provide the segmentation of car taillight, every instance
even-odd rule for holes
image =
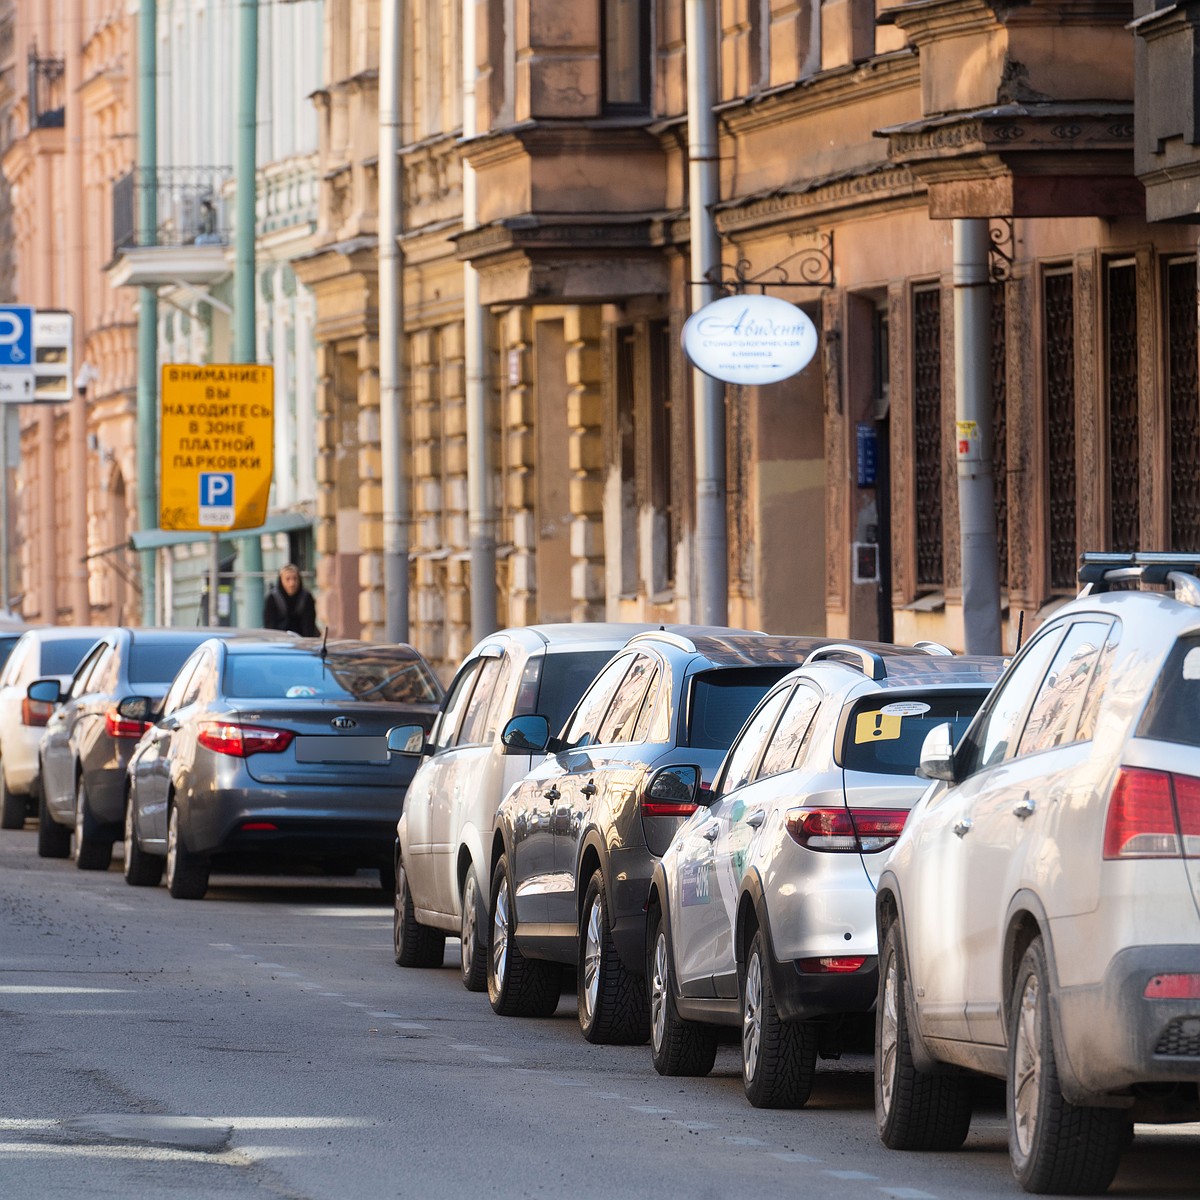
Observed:
[[[105,714],[105,730],[110,737],[139,739],[151,725],[147,722],[129,720],[121,717],[115,708],[109,708]]]
[[[1200,999],[1200,974],[1165,974],[1152,977],[1146,985],[1143,994],[1146,999]]]
[[[225,722],[206,722],[200,726],[197,738],[199,744],[217,753],[247,758],[250,754],[280,752],[290,746],[295,734],[291,731]]]
[[[22,699],[21,713],[22,725],[34,727],[46,726],[54,710],[54,704],[47,702],[35,700],[26,697]]]
[[[1200,778],[1147,769],[1121,767],[1114,784],[1107,813],[1103,849],[1104,859],[1200,857]]]
[[[677,803],[651,800],[645,799],[642,804],[643,815],[657,817],[687,817],[694,813],[698,806],[693,803]]]
[[[822,852],[876,853],[891,847],[900,836],[908,815],[908,810],[827,808],[800,808],[789,811],[786,824],[790,837],[804,848]]]
[[[858,971],[866,960],[866,956],[858,955],[856,956],[828,956],[798,959],[796,964],[799,971],[806,974],[837,974],[852,973]]]

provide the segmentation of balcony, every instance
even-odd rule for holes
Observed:
[[[227,167],[172,167],[149,173],[136,168],[114,182],[112,196],[113,257],[108,270],[112,286],[154,287],[173,284],[207,287],[229,274],[228,252],[229,228],[226,193],[233,172]]]
[[[30,48],[27,59],[29,103],[29,124],[31,133],[39,129],[64,127],[65,110],[65,59],[39,56],[35,42]]]

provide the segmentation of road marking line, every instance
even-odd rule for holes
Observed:
[[[585,1087],[589,1085],[581,1081],[558,1079],[553,1079],[550,1081],[554,1086],[563,1087]]]
[[[639,1105],[635,1104],[629,1106],[633,1111],[640,1112],[649,1115],[665,1115],[672,1114],[677,1110],[649,1105]]]
[[[368,1007],[365,1003],[349,1000],[342,1000],[343,1005],[359,1009],[364,1009]]]
[[[763,1146],[768,1144],[762,1140],[751,1136],[729,1135],[724,1135],[723,1140],[732,1144],[742,1146]]]
[[[394,1021],[393,1026],[398,1029],[413,1030],[427,1030],[428,1026],[422,1023],[407,1021]]]
[[[403,1019],[401,1014],[388,1011],[372,1011],[367,1013],[368,1016],[378,1019]]]
[[[880,1178],[871,1174],[857,1171],[850,1171],[829,1169],[823,1173],[835,1178],[848,1181],[876,1181]]]
[[[937,1200],[936,1196],[918,1189],[903,1187],[891,1187],[886,1185],[878,1189],[887,1195],[898,1200]]]
[[[697,1132],[717,1128],[717,1126],[712,1123],[701,1121],[678,1119],[671,1122],[685,1129]]]
[[[482,1055],[481,1057],[482,1061],[495,1064],[506,1064],[511,1062],[511,1059],[503,1056],[491,1055]]]
[[[775,1152],[771,1153],[771,1157],[782,1162],[795,1163],[806,1163],[813,1164],[820,1163],[822,1160],[818,1158],[798,1152],[790,1151],[784,1152]]]
[[[99,988],[41,985],[0,985],[0,993],[16,995],[74,995],[97,994],[129,994],[133,989]]]
[[[49,1119],[33,1119],[12,1118],[8,1119],[0,1119],[0,1131],[54,1129],[60,1125],[59,1120]]]

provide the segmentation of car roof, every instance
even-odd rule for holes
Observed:
[[[503,639],[516,642],[531,650],[565,648],[620,648],[632,635],[657,627],[649,623],[617,622],[562,622],[504,628],[480,640],[468,657],[473,657],[488,644]]]
[[[936,688],[991,688],[1002,674],[1007,660],[1000,656],[966,655],[946,656],[921,652],[905,653],[913,648],[900,647],[892,649],[902,652],[874,656],[879,659],[882,675],[873,674],[870,664],[858,665],[847,657],[833,657],[807,662],[794,673],[796,678],[816,674],[834,677],[827,686],[832,691],[846,685],[868,685],[864,692],[909,689]],[[874,647],[866,652],[872,656]]]
[[[23,636],[28,636],[35,641],[52,641],[91,637],[94,641],[98,641],[112,633],[116,627],[108,626],[40,626],[24,630]]]
[[[298,638],[293,635],[264,631],[259,631],[221,640],[229,653],[238,654],[252,652],[318,654],[323,648],[329,653],[344,653],[362,650],[377,654],[383,653],[406,658],[422,658],[414,647],[405,643],[377,643],[351,639]]]

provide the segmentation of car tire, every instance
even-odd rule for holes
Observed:
[[[7,785],[2,765],[0,763],[0,828],[8,830],[18,830],[24,827],[27,809],[26,798],[11,791]]]
[[[73,855],[77,869],[103,871],[109,870],[113,855],[113,843],[109,838],[97,836],[95,819],[88,806],[84,781],[81,774],[77,781],[76,794]]]
[[[486,929],[486,914],[482,914],[482,898],[474,865],[469,865],[462,892],[460,939],[460,970],[462,982],[468,991],[482,992],[487,990],[487,944],[480,935],[481,929]]]
[[[416,918],[405,869],[401,861],[394,869],[395,888],[393,900],[394,912],[394,959],[397,965],[408,968],[430,968],[442,966],[445,952],[445,932],[422,924]]]
[[[166,864],[164,858],[148,854],[141,848],[137,837],[132,797],[126,799],[124,826],[124,851],[123,874],[126,881],[130,886],[145,887],[158,886],[162,879]]]
[[[516,944],[516,915],[507,857],[503,855],[496,864],[493,874],[489,912],[489,942],[487,962],[487,982],[489,1001],[494,1012],[501,1016],[546,1017],[553,1015],[561,998],[562,970],[557,964],[527,958]]]
[[[686,1020],[680,1017],[676,1008],[671,974],[670,955],[666,934],[665,914],[657,910],[649,954],[648,969],[652,1060],[658,1075],[674,1077],[697,1077],[709,1075],[714,1064],[718,1043],[718,1031],[712,1026]]]
[[[1077,1106],[1064,1099],[1059,1080],[1050,1011],[1050,977],[1042,938],[1035,938],[1026,949],[1015,978],[1009,1015],[1008,1061],[1006,1096],[1010,1156],[1015,1177],[1027,1192],[1062,1194],[1093,1194],[1105,1191],[1116,1174],[1127,1137],[1128,1113],[1121,1109]]]
[[[209,880],[209,865],[204,859],[189,852],[184,844],[179,825],[178,807],[172,802],[168,816],[167,849],[165,873],[168,892],[174,899],[198,900],[203,898],[208,888]]]
[[[906,998],[906,973],[898,922],[894,921],[887,928],[881,947],[876,1015],[874,1088],[876,1120],[881,1141],[892,1150],[949,1151],[959,1149],[967,1137],[972,1114],[970,1077],[959,1073],[933,1074],[920,1070],[914,1063]]]
[[[762,930],[757,930],[752,938],[741,975],[742,1021],[742,1076],[745,1093],[751,1104],[759,1108],[800,1108],[807,1102],[814,1082],[819,1038],[817,1026],[811,1022],[786,1022],[780,1017],[774,1001],[765,939]]]
[[[39,857],[64,859],[70,856],[71,849],[72,829],[55,822],[49,811],[49,805],[43,802],[39,805],[38,818],[37,853]]]
[[[650,1015],[646,978],[627,969],[620,957],[611,932],[603,873],[597,868],[589,881],[581,911],[577,973],[577,1007],[579,1023],[585,1039],[594,1044],[641,1045],[650,1037]]]

